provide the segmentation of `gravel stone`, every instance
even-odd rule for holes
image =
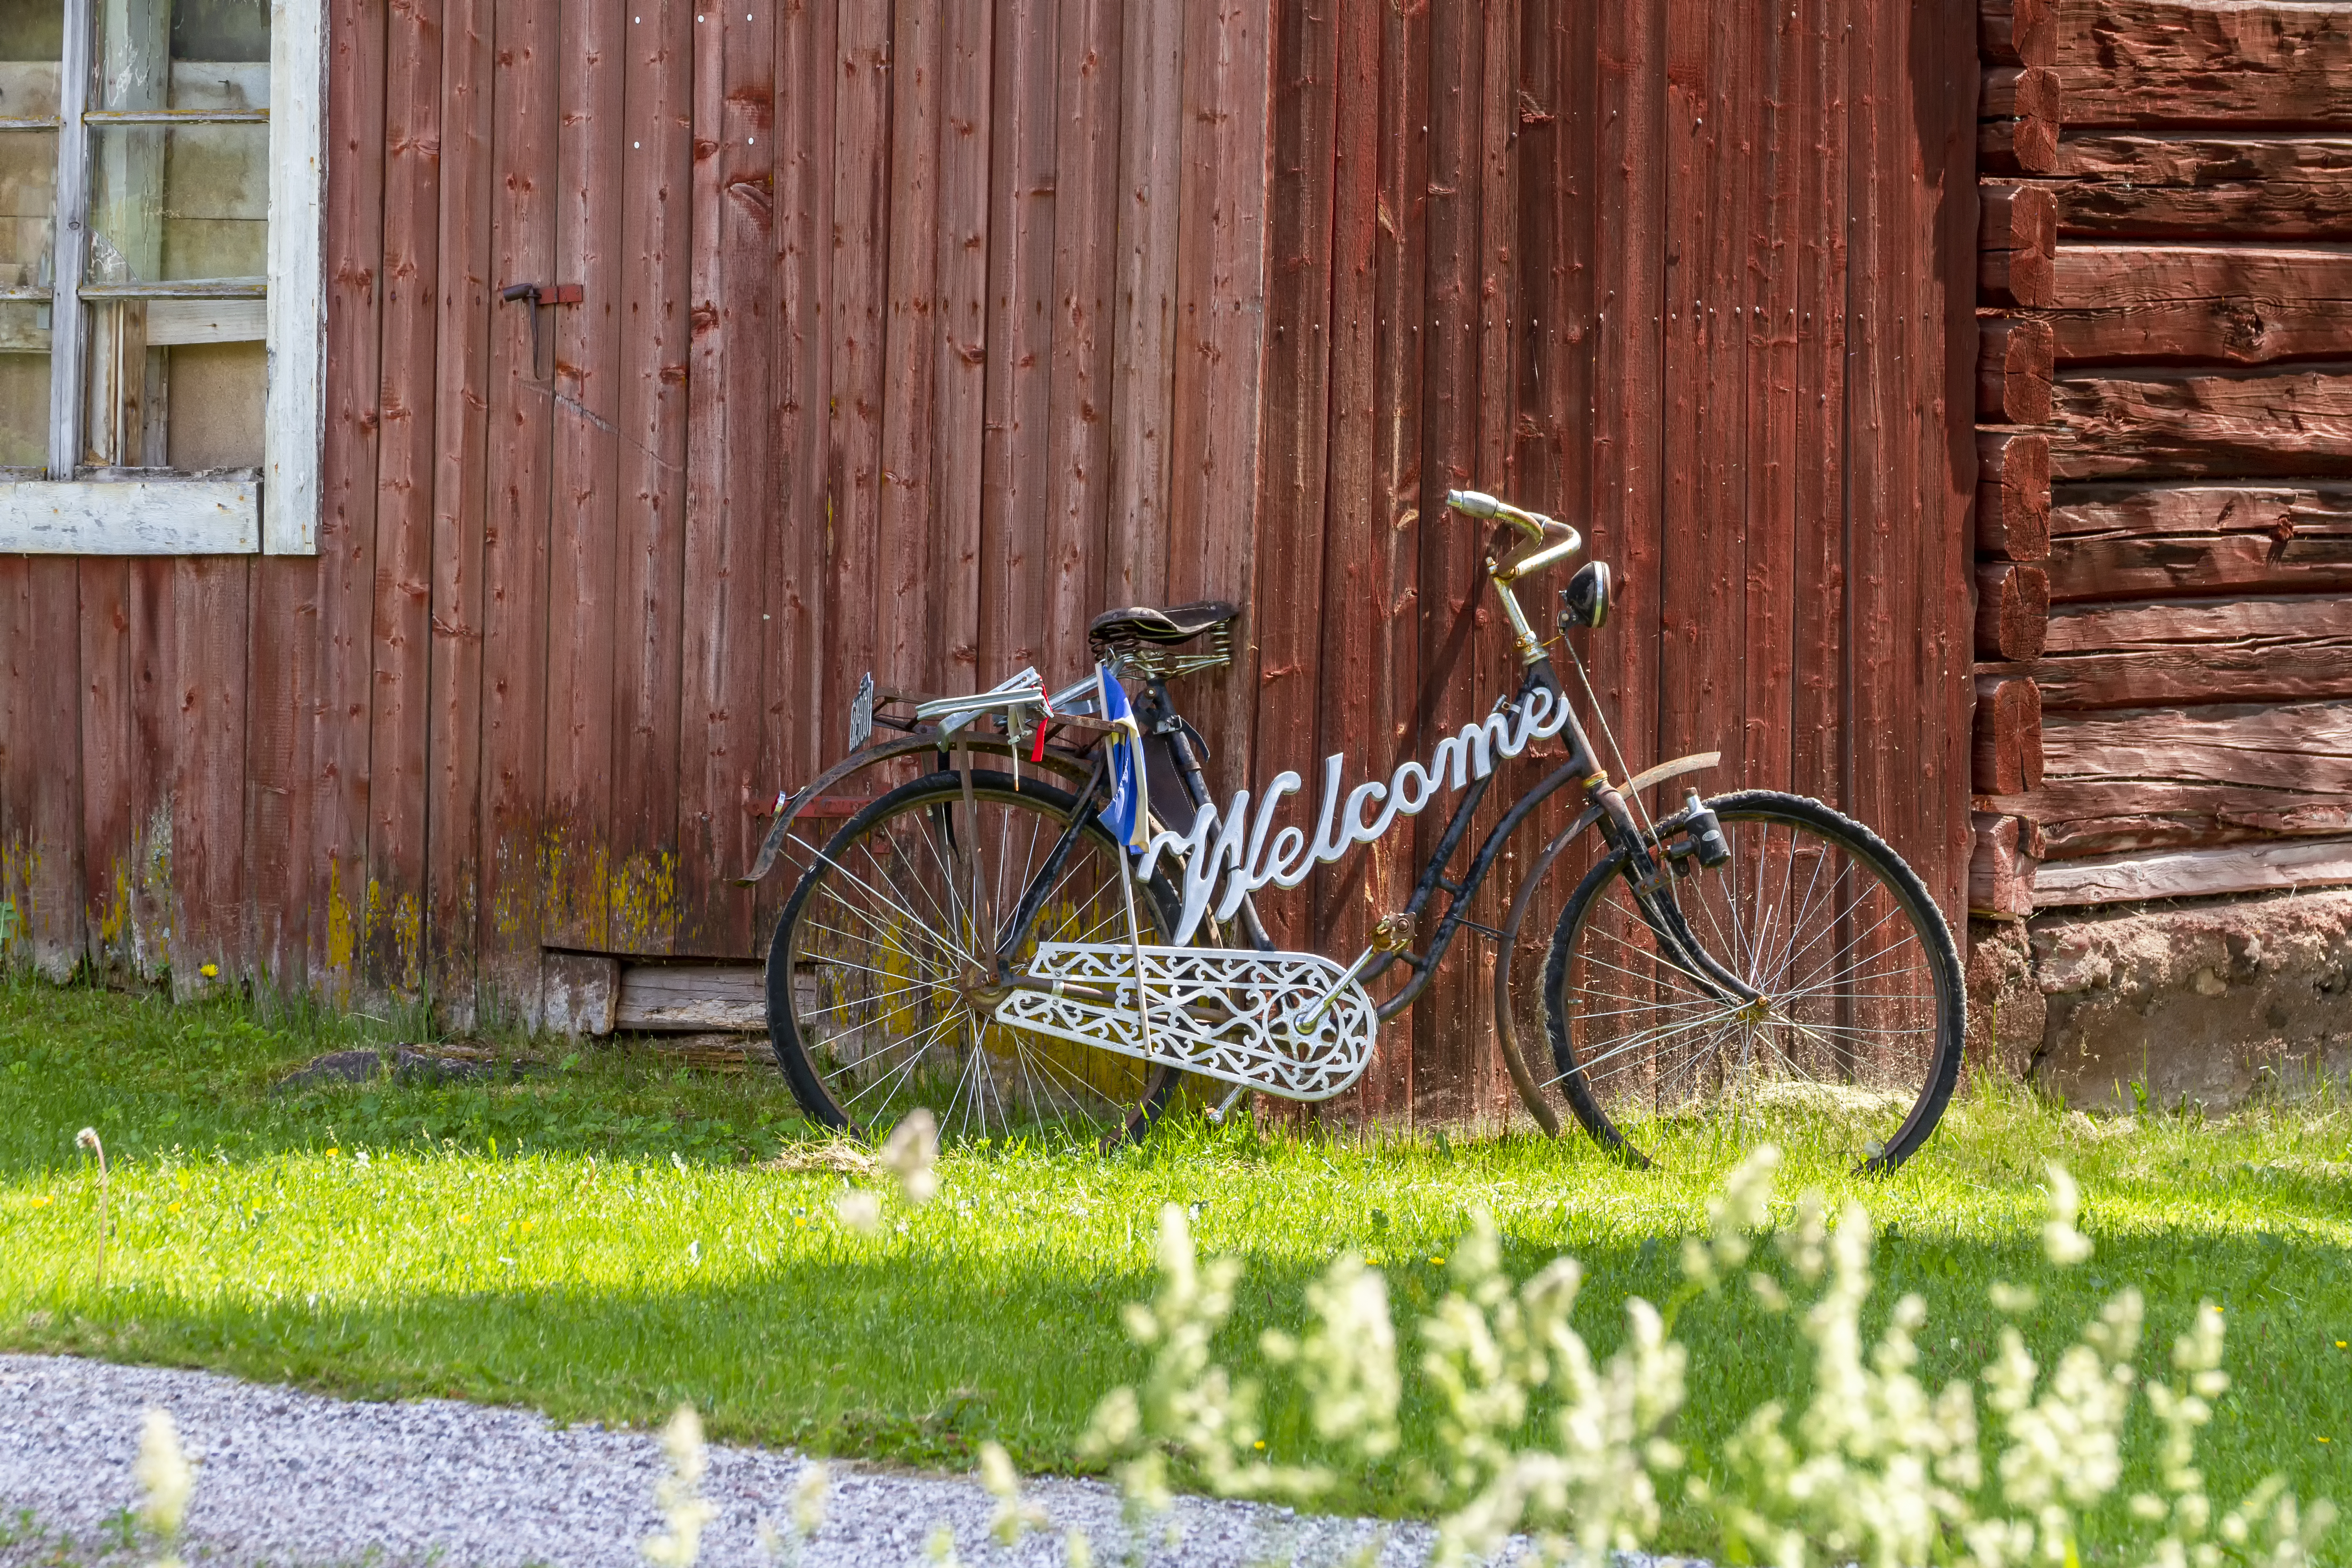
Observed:
[[[193,1564],[292,1568],[435,1563],[444,1568],[642,1568],[641,1542],[664,1528],[652,1499],[667,1468],[652,1432],[555,1426],[535,1412],[441,1400],[350,1402],[203,1372],[127,1366],[62,1357],[0,1355],[0,1564],[146,1562],[151,1547],[126,1554],[101,1530],[142,1499],[131,1471],[145,1409],[170,1412],[197,1473],[182,1554]],[[1062,1530],[1082,1527],[1104,1565],[1124,1560],[1118,1494],[1100,1481],[1039,1478],[1024,1493],[1047,1511],[1053,1528],[1004,1552],[987,1534],[992,1502],[972,1477],[925,1474],[835,1460],[824,1523],[800,1557],[804,1568],[923,1563],[934,1528],[949,1524],[961,1562],[1042,1568],[1065,1562]],[[1425,1563],[1433,1537],[1427,1525],[1297,1516],[1286,1509],[1185,1498],[1172,1512],[1173,1540],[1153,1539],[1146,1561],[1159,1568],[1268,1563],[1337,1564],[1371,1545],[1382,1568]],[[700,1562],[719,1568],[771,1563],[758,1542],[761,1521],[788,1531],[793,1489],[807,1460],[792,1452],[712,1445],[701,1494],[718,1511],[704,1533]],[[11,1542],[20,1510],[30,1510],[33,1531]],[[70,1555],[53,1556],[65,1535],[76,1543]]]

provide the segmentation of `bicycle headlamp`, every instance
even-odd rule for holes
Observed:
[[[1596,561],[1583,565],[1560,592],[1560,625],[1563,630],[1572,626],[1598,628],[1605,625],[1610,613],[1612,584],[1611,569],[1606,563]]]

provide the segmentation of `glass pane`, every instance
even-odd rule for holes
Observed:
[[[263,414],[267,361],[266,345],[256,342],[180,346],[150,352],[168,358],[166,459],[173,468],[183,470],[258,468],[263,460]]]
[[[63,0],[0,0],[0,119],[51,118],[58,114],[64,13]]]
[[[54,215],[58,132],[47,131],[0,131],[0,287],[47,286],[50,280],[51,225]]]
[[[40,468],[47,461],[50,374],[46,306],[21,302],[0,302],[0,468]]]
[[[269,0],[173,0],[171,10],[171,54],[173,60],[231,61],[267,61],[269,57]]]
[[[87,280],[96,283],[261,278],[267,270],[268,126],[261,124],[181,126],[104,125],[91,135],[93,230]]]
[[[64,0],[0,0],[0,62],[46,61],[51,65],[49,111],[54,113],[55,66],[62,58],[64,30]],[[20,115],[28,111],[11,103],[5,96],[0,96],[0,114]]]

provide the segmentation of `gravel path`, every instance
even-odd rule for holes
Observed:
[[[348,1402],[206,1373],[118,1365],[66,1358],[0,1355],[0,1565],[144,1562],[119,1546],[106,1521],[141,1500],[131,1468],[145,1409],[168,1410],[197,1469],[184,1553],[193,1563],[313,1568],[347,1563],[438,1563],[444,1568],[644,1568],[639,1542],[663,1527],[651,1500],[667,1466],[651,1433],[554,1426],[536,1413],[435,1399],[396,1404]],[[804,1566],[923,1564],[931,1531],[946,1522],[965,1563],[1061,1564],[1063,1527],[1085,1529],[1102,1564],[1122,1561],[1117,1493],[1100,1482],[1042,1479],[1025,1489],[1055,1527],[1004,1552],[986,1534],[992,1502],[974,1480],[835,1463],[824,1523],[801,1558]],[[1187,1498],[1174,1510],[1175,1542],[1154,1542],[1152,1565],[1335,1564],[1374,1543],[1382,1567],[1423,1563],[1431,1539],[1426,1527],[1298,1517],[1282,1510]],[[757,1542],[763,1518],[783,1528],[804,1459],[792,1452],[712,1446],[702,1494],[718,1510],[704,1537],[703,1564],[769,1564]]]

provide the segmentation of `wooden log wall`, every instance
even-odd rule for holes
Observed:
[[[1708,789],[1769,784],[1845,803],[1890,836],[1958,914],[1968,849],[1973,279],[1973,0],[1499,0],[1485,6],[1198,0],[834,0],[701,12],[674,0],[333,0],[327,504],[318,560],[0,560],[0,854],[18,960],[168,974],[182,994],[256,979],[327,998],[430,998],[455,1016],[539,1016],[549,952],[752,958],[787,889],[736,889],[776,795],[840,755],[856,679],[938,689],[1083,668],[1085,621],[1108,604],[1218,595],[1246,607],[1236,668],[1184,688],[1228,791],[1337,750],[1373,777],[1479,715],[1517,673],[1479,569],[1484,538],[1439,504],[1445,487],[1475,484],[1583,521],[1624,586],[1592,674],[1631,768],[1689,750],[1727,753]],[[1491,949],[1475,933],[1357,1096],[1366,1113],[1474,1119],[1500,1112],[1509,1091],[1488,1041]],[[1292,936],[1352,953],[1370,917],[1402,905],[1435,813],[1271,911]],[[512,282],[578,285],[576,304],[499,303]],[[1507,864],[1475,916],[1496,922],[1514,889]]]
[[[1979,37],[1985,69],[1978,414],[1984,462],[1979,517],[1978,822],[1970,903],[1986,913],[2352,879],[2352,650],[2342,595],[2352,581],[2352,9],[2336,5],[2176,0],[1984,0]]]

